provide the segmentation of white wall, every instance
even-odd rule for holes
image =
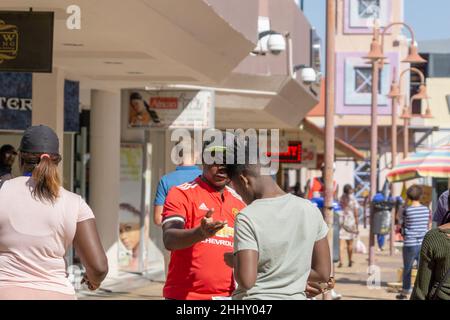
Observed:
[[[339,187],[339,191],[338,196],[339,198],[342,194],[343,189],[346,184],[350,184],[353,187],[355,187],[354,174],[355,166],[355,162],[352,160],[343,160],[345,161],[340,160],[336,162],[335,180]]]

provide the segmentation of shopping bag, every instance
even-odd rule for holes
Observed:
[[[367,249],[364,243],[358,238],[355,242],[355,249],[356,253],[365,254],[367,253]]]

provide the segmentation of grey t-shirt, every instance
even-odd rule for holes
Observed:
[[[255,201],[240,212],[236,217],[235,226],[234,253],[244,250],[256,250],[259,254],[256,283],[250,290],[244,291],[238,287],[233,294],[233,299],[259,299],[263,300],[286,299],[302,300],[306,299],[305,293],[306,283],[310,273],[313,248],[316,241],[323,239],[327,235],[328,229],[320,211],[309,201],[290,194],[274,198],[260,199]]]

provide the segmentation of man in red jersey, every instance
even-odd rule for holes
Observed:
[[[245,205],[235,191],[227,186],[230,181],[223,161],[217,161],[220,163],[204,164],[203,174],[192,182],[183,184],[171,189],[166,199],[163,211],[163,237],[165,247],[171,251],[171,258],[166,282],[163,291],[163,295],[166,299],[187,300],[210,300],[216,297],[230,297],[235,288],[232,268],[226,265],[224,255],[233,251],[234,237],[234,226],[235,216]],[[206,148],[204,152],[213,152],[224,153],[226,149],[226,141],[210,143]],[[223,136],[227,139],[233,141],[233,137]]]

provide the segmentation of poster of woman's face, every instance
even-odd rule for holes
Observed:
[[[140,211],[131,205],[126,203],[120,204],[119,239],[120,242],[119,247],[119,265],[122,270],[136,272],[139,268],[139,262],[140,232]]]
[[[129,126],[133,127],[137,127],[148,126],[151,124],[151,117],[149,111],[147,110],[142,97],[138,92],[134,92],[130,95],[129,114]]]

